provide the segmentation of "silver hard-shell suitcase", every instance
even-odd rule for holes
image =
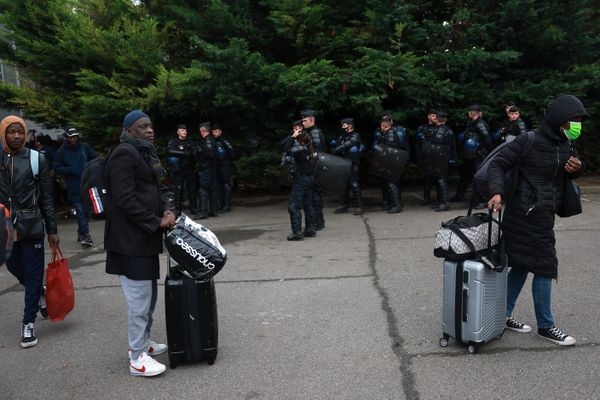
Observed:
[[[469,353],[476,353],[480,345],[494,338],[500,338],[506,326],[506,310],[507,268],[500,269],[502,271],[493,270],[483,263],[476,260],[454,261],[444,260],[443,267],[443,336],[440,340],[440,346],[446,347],[450,337],[468,346]]]

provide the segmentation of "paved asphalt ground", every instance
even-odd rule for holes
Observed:
[[[92,232],[97,247],[84,251],[74,242],[76,225],[74,218],[62,220],[59,227],[63,252],[68,256],[76,290],[76,309],[61,323],[37,320],[39,344],[27,350],[19,347],[23,292],[4,266],[0,270],[0,399],[437,399],[600,399],[600,284],[600,187],[584,189],[584,215],[556,221],[559,278],[554,290],[554,311],[558,324],[577,339],[577,345],[564,349],[531,334],[506,333],[472,355],[453,341],[448,348],[440,348],[442,299],[442,261],[432,256],[433,237],[441,222],[466,212],[461,206],[442,214],[417,205],[418,191],[404,193],[405,212],[388,216],[379,209],[378,190],[367,192],[367,208],[364,216],[334,215],[335,202],[330,198],[326,205],[326,229],[315,238],[296,243],[284,240],[290,229],[285,197],[236,199],[234,212],[204,222],[216,232],[229,253],[228,263],[216,278],[219,313],[219,354],[215,364],[182,365],[153,379],[128,376],[126,310],[117,277],[104,274],[105,255],[102,249],[103,221],[92,222]],[[530,288],[527,284],[514,316],[535,326]],[[165,342],[164,293],[161,285],[152,338]],[[168,364],[166,354],[157,358]]]

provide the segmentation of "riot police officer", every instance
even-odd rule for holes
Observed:
[[[195,155],[196,145],[195,141],[188,139],[188,133],[185,125],[179,125],[177,131],[177,137],[170,140],[168,144],[168,170],[170,175],[173,179],[175,188],[175,207],[176,215],[180,214],[183,208],[183,201],[184,191],[187,191],[190,210],[193,216],[198,213],[197,206],[196,167],[196,162]]]
[[[390,114],[384,114],[381,119],[379,133],[374,141],[377,143],[404,150],[408,150],[405,130],[401,127],[397,127],[393,126],[393,121]],[[399,181],[385,179],[383,188],[384,200],[384,204],[388,204],[387,211],[389,213],[398,213],[402,211],[403,207],[401,200],[401,186]]]
[[[314,182],[314,162],[313,158],[314,152],[310,134],[303,128],[301,120],[294,122],[292,134],[282,141],[282,146],[284,150],[289,156],[287,163],[292,181],[292,187],[288,204],[292,233],[288,235],[287,240],[292,241],[296,241],[303,240],[304,237],[316,237],[316,226],[315,215],[312,202],[312,193]],[[302,229],[302,221],[301,210],[304,209],[305,217],[305,229],[303,233]]]
[[[429,109],[427,113],[427,123],[419,126],[416,133],[417,144],[416,149],[416,154],[418,162],[422,165],[421,155],[423,144],[427,142],[430,143],[435,130],[437,129],[436,120],[436,111],[433,109]],[[431,190],[433,183],[432,177],[426,174],[424,176],[424,188],[423,201],[419,204],[423,205],[427,205],[431,203]]]
[[[217,147],[215,138],[211,134],[209,121],[199,124],[199,129],[201,137],[196,148],[196,152],[198,167],[198,182],[200,202],[200,213],[194,218],[199,219],[205,219],[210,216],[215,217],[218,215],[218,197],[217,174],[216,169],[218,156],[217,155]]]
[[[450,210],[449,198],[448,173],[448,164],[454,164],[456,157],[456,151],[453,131],[446,125],[447,116],[443,111],[438,111],[436,115],[436,123],[437,127],[431,138],[431,144],[437,151],[430,152],[429,156],[437,158],[429,164],[442,166],[436,170],[431,170],[430,181],[436,181],[438,197],[440,199],[439,204],[434,210],[437,212]],[[424,164],[428,164],[428,160],[424,160]]]
[[[469,122],[465,130],[464,137],[464,142],[462,148],[462,154],[463,162],[460,168],[460,180],[456,194],[449,200],[452,202],[462,201],[468,188],[478,167],[487,155],[492,146],[490,137],[488,124],[482,119],[483,113],[478,105],[471,105],[468,109]],[[486,207],[479,197],[476,190],[472,194],[475,196],[474,203],[476,204],[475,208],[484,208]]]
[[[515,105],[508,105],[506,109],[507,118],[503,126],[500,131],[501,137],[502,142],[513,140],[517,135],[523,134],[527,132],[526,126],[524,122],[520,117],[520,109]]]
[[[230,142],[222,137],[222,130],[217,124],[213,124],[211,132],[216,141],[217,157],[217,164],[216,168],[217,174],[217,180],[219,191],[220,208],[219,211],[223,213],[230,212],[231,208],[232,182],[231,172],[234,165],[234,149]]]
[[[301,110],[301,118],[302,125],[309,135],[312,143],[312,147],[315,152],[324,152],[326,149],[325,137],[321,129],[316,126],[316,112],[310,109]],[[312,203],[314,208],[316,224],[316,230],[320,230],[324,229],[325,225],[323,211],[323,191],[318,182],[315,179],[312,194]]]
[[[345,118],[340,121],[343,132],[336,141],[332,141],[332,154],[340,155],[352,160],[350,176],[339,207],[335,211],[336,214],[348,212],[349,204],[349,192],[352,191],[354,204],[355,208],[354,215],[361,215],[363,211],[362,200],[362,196],[359,178],[359,168],[361,148],[361,138],[359,133],[354,130],[354,120],[351,118]]]

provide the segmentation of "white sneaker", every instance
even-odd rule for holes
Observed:
[[[150,356],[154,356],[159,355],[164,353],[168,350],[168,346],[164,344],[161,344],[151,340],[148,341],[148,346],[147,351]],[[128,349],[128,358],[131,359],[131,357],[132,353],[130,349]]]
[[[130,369],[129,374],[135,376],[142,376],[147,377],[156,376],[162,373],[166,370],[166,366],[158,362],[151,357],[144,351],[137,360],[130,360]]]
[[[165,353],[168,349],[168,346],[165,344],[161,344],[151,340],[149,340],[148,343],[148,354],[152,356],[154,356]]]

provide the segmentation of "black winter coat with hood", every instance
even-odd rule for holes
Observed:
[[[488,169],[489,189],[492,195],[499,194],[507,201],[502,226],[505,235],[509,266],[529,271],[536,275],[557,278],[557,260],[555,246],[554,224],[556,211],[561,205],[564,186],[567,178],[575,178],[581,170],[576,174],[569,174],[564,170],[571,153],[570,143],[561,130],[561,125],[570,118],[587,116],[587,112],[579,99],[571,95],[563,95],[554,100],[547,109],[540,127],[536,132],[532,146],[527,154],[523,154],[528,135],[521,135],[504,147],[490,164]],[[513,166],[518,166],[520,178],[515,192],[511,195],[504,186],[504,172]]]

